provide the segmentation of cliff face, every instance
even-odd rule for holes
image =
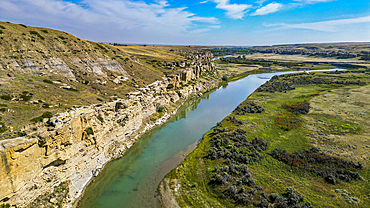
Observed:
[[[214,88],[217,84],[217,79],[208,81],[199,77],[205,72],[214,75],[214,67],[211,53],[199,53],[194,59],[196,64],[180,73],[165,78],[129,94],[128,99],[120,99],[112,102],[74,109],[49,119],[45,119],[43,123],[30,125],[23,127],[27,131],[33,128],[33,132],[24,137],[0,141],[0,200],[20,207],[24,207],[39,196],[47,192],[51,192],[54,186],[67,181],[69,185],[69,198],[71,203],[77,199],[85,186],[93,176],[98,174],[100,169],[110,160],[121,155],[137,140],[139,135],[155,126],[164,122],[169,118],[171,113],[176,112],[177,106],[183,101],[191,96]],[[162,117],[158,116],[153,119],[153,115],[158,113],[158,106],[173,110],[163,113]],[[180,87],[180,83],[184,84],[193,79],[198,79],[197,82]],[[52,62],[57,66],[57,62]]]

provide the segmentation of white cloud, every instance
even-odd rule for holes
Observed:
[[[251,14],[251,16],[264,15],[277,12],[278,11],[283,7],[283,5],[279,3],[274,3],[276,2],[268,4],[267,5],[256,10],[255,12]]]
[[[323,2],[337,1],[335,0],[296,0],[294,1],[308,4],[313,4]]]
[[[282,23],[278,24],[264,25],[270,27],[274,27],[290,29],[290,28],[297,29],[306,29],[319,31],[330,32],[337,32],[339,26],[356,24],[363,23],[370,23],[370,16],[367,16],[363,17],[347,19],[340,19],[336,20],[324,21],[309,23],[292,24],[288,24]],[[370,29],[370,24],[369,27]]]
[[[244,4],[230,4],[230,0],[213,0],[217,5],[216,4],[216,8],[228,11],[226,13],[226,14],[229,18],[236,19],[242,19],[246,13],[248,9],[249,9],[253,6],[252,5]]]
[[[202,28],[212,28],[212,26],[218,25],[218,19],[214,17],[200,17],[186,10],[186,8],[170,8],[167,1],[160,0],[153,3],[147,3],[143,1],[129,0],[83,0],[79,3],[73,3],[60,0],[26,0],[8,1],[0,0],[0,19],[7,21],[13,21],[21,23],[35,25],[51,27],[66,30],[84,38],[100,41],[118,41],[139,42],[146,40],[154,43],[167,42],[174,42],[180,38],[184,37],[189,38],[200,29],[198,23],[202,23]]]
[[[261,6],[263,3],[267,1],[268,0],[256,0],[255,3]]]
[[[209,0],[204,0],[206,1],[199,2],[202,4],[209,2]]]

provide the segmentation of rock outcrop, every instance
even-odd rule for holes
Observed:
[[[211,89],[217,86],[218,80],[200,80],[180,88],[180,82],[185,84],[192,79],[199,79],[204,71],[213,72],[214,66],[211,57],[207,63],[204,58],[212,55],[207,53],[198,56],[193,66],[184,70],[180,73],[164,78],[136,91],[129,94],[127,99],[120,99],[108,103],[76,108],[52,118],[46,119],[40,124],[33,124],[23,127],[24,130],[35,129],[26,137],[0,141],[0,200],[18,207],[24,207],[41,195],[52,190],[54,186],[66,181],[69,185],[69,202],[74,202],[81,194],[83,189],[92,178],[98,174],[100,170],[108,161],[121,155],[134,144],[141,134],[157,125],[164,123],[176,111],[176,107],[172,112],[167,112],[160,118],[153,121],[150,117],[157,112],[158,106],[164,106],[170,109],[174,104],[178,105],[190,97]],[[95,73],[104,73],[99,67],[102,66],[112,71],[116,71],[124,74],[124,70],[113,61],[98,60],[94,61],[88,61],[74,60],[84,67],[90,67]],[[62,66],[63,62],[54,60],[50,66],[68,74],[68,67]]]

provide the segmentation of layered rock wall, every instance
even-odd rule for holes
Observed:
[[[142,133],[166,121],[174,111],[165,113],[163,117],[155,121],[151,121],[150,116],[157,112],[158,106],[164,106],[170,108],[170,105],[179,104],[186,99],[201,92],[207,91],[215,87],[219,82],[202,80],[192,85],[176,89],[179,81],[186,82],[192,79],[197,79],[205,71],[213,71],[212,62],[205,65],[200,62],[193,68],[185,69],[179,74],[155,82],[130,94],[127,99],[121,99],[113,102],[74,109],[47,120],[43,122],[45,123],[23,127],[37,129],[26,138],[22,137],[14,139],[0,141],[0,199],[23,208],[38,196],[50,191],[56,185],[65,181],[69,181],[70,199],[71,203],[77,199],[86,185],[100,170],[108,161],[120,155],[133,145]],[[99,64],[104,65],[103,60],[98,60]],[[118,68],[113,70],[122,70]]]

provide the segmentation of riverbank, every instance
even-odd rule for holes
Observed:
[[[314,207],[318,206],[349,207],[355,204],[359,207],[368,207],[369,179],[368,157],[364,156],[369,144],[368,136],[370,131],[368,127],[370,99],[364,97],[369,90],[368,83],[369,73],[365,71],[317,73],[313,75],[290,76],[286,75],[279,79],[275,79],[275,85],[266,84],[254,93],[231,114],[205,135],[196,150],[189,154],[185,161],[166,176],[167,183],[162,182],[161,187],[171,187],[171,191],[180,207],[228,207],[261,206],[261,203],[274,204],[270,195],[281,196],[279,200],[289,200],[284,193],[286,188],[292,187],[295,193],[304,195],[305,199],[301,203],[310,203]],[[308,165],[299,161],[290,164],[271,151],[277,148],[285,149],[290,155],[297,151],[307,151],[314,146],[331,160],[342,161],[336,164],[348,164],[344,161],[351,160],[362,163],[363,167],[353,166],[347,166],[348,170],[359,173],[360,178],[345,179],[346,176],[333,175],[335,181],[324,175],[319,176],[323,164],[311,164],[319,172],[315,173],[305,168]],[[309,113],[296,114],[281,106],[293,106],[307,101],[310,105]],[[249,143],[243,143],[232,136],[225,145],[221,139],[219,143],[216,135],[220,134],[221,138],[227,138],[236,133],[238,128],[244,131]],[[256,146],[260,145],[258,152],[250,152],[250,141],[257,137],[269,143],[268,148],[262,148],[264,143],[255,142]],[[254,102],[265,110],[259,113],[240,113],[240,109],[250,109],[249,102]],[[247,171],[250,175],[243,184],[236,183],[239,178],[241,164],[247,165]],[[234,150],[238,159],[244,154],[248,162],[241,162],[232,155]],[[294,83],[291,88],[287,88],[276,81]],[[328,80],[340,82],[329,82],[317,83],[318,80]],[[333,166],[328,170],[337,171],[338,166]],[[281,89],[272,89],[273,85],[281,87]],[[298,80],[305,80],[304,84],[299,84]],[[310,84],[310,80],[315,80],[315,85]],[[361,96],[361,105],[357,102]],[[354,83],[358,80],[364,83]],[[217,150],[213,154],[211,149]],[[312,154],[306,157],[316,156]]]
[[[204,98],[200,103],[196,101],[192,104],[184,106],[170,122],[154,130],[143,136],[137,144],[130,148],[123,158],[114,161],[107,166],[96,179],[86,193],[81,206],[84,207],[117,207],[121,206],[121,202],[125,201],[126,207],[153,207],[156,200],[154,196],[157,187],[160,182],[167,173],[182,161],[185,155],[193,149],[186,150],[187,148],[198,141],[202,135],[231,111],[261,84],[265,81],[259,79],[252,82],[251,89],[245,89],[241,83],[249,82],[246,79],[231,83],[226,87],[219,88],[213,93],[204,94]],[[217,113],[214,113],[213,109],[217,109]],[[230,97],[231,94],[236,96]]]
[[[97,176],[107,162],[119,157],[137,141],[140,136],[154,127],[163,124],[171,117],[171,113],[176,113],[183,102],[216,87],[219,82],[211,63],[199,64],[196,69],[187,71],[183,74],[166,77],[134,92],[127,94],[127,99],[117,99],[111,102],[73,109],[39,123],[33,124],[26,127],[33,130],[27,136],[1,141],[0,150],[2,159],[0,163],[0,176],[1,181],[0,186],[1,190],[0,197],[2,202],[20,207],[65,206],[70,206],[82,193],[83,188],[88,184],[91,179]],[[67,193],[67,198],[55,192],[61,187]],[[196,57],[211,60],[207,55]]]

